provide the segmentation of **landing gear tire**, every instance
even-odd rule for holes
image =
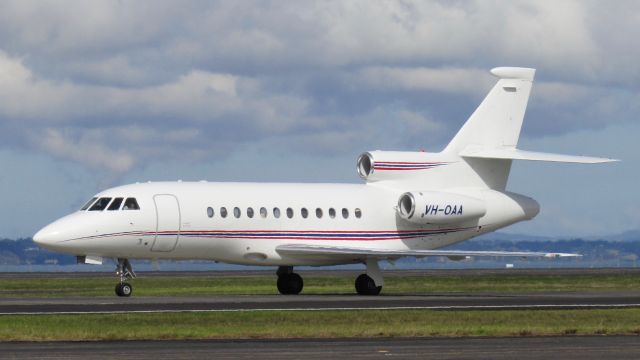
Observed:
[[[374,280],[366,274],[362,274],[357,277],[355,282],[355,286],[356,290],[359,295],[364,295],[373,296],[377,295],[381,292],[382,286],[376,286]]]
[[[278,290],[281,294],[286,295],[297,295],[302,291],[303,287],[303,280],[301,276],[295,273],[289,273],[278,276],[277,285]]]
[[[125,283],[120,283],[116,285],[115,290],[116,294],[120,297],[129,297],[132,293],[132,287],[129,283],[123,282]]]
[[[135,273],[128,259],[117,258],[116,274],[119,278],[119,283],[116,285],[115,290],[116,295],[120,297],[127,297],[131,296],[133,290],[131,285],[125,281],[128,279],[132,279],[136,277]]]

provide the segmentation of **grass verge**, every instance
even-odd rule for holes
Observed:
[[[458,293],[502,292],[510,293],[586,291],[640,291],[640,277],[631,275],[573,275],[569,276],[553,275],[466,275],[460,276],[450,275],[434,277],[422,276],[386,276],[383,294]],[[204,277],[141,277],[133,281],[135,296],[186,296],[232,294],[277,294],[275,275],[267,274],[263,276],[245,276],[239,277],[231,275]],[[97,276],[82,278],[34,278],[0,279],[0,297],[31,297],[112,296],[116,282],[115,278],[108,276]],[[354,277],[336,276],[305,276],[303,272],[305,284],[303,294],[354,294]]]
[[[206,339],[243,338],[366,337],[407,337],[424,336],[447,337],[470,336],[529,336],[554,335],[640,334],[640,309],[606,309],[602,310],[525,310],[493,311],[373,310],[349,311],[282,311],[183,313],[56,315],[20,315],[0,316],[0,341],[98,340]]]

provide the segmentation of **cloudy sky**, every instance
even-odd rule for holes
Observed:
[[[41,226],[79,207],[89,196],[106,187],[137,181],[160,180],[360,182],[354,170],[357,154],[373,149],[440,151],[496,81],[487,70],[501,65],[533,67],[538,69],[519,147],[531,150],[616,157],[624,162],[598,166],[519,163],[514,166],[508,189],[535,197],[542,205],[542,213],[533,221],[513,226],[507,231],[540,235],[580,236],[617,233],[637,228],[640,211],[638,138],[640,134],[640,47],[636,45],[640,27],[640,2],[548,1],[179,1],[15,1],[0,3],[0,168],[0,237],[30,236]]]

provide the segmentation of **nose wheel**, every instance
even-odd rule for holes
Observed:
[[[120,297],[129,297],[132,293],[133,289],[131,284],[130,284],[125,280],[135,278],[136,276],[128,259],[123,259],[119,258],[116,269],[116,274],[119,278],[119,283],[116,285],[115,290],[116,295]]]
[[[132,291],[132,287],[129,283],[125,282],[116,285],[115,290],[116,294],[121,297],[128,297],[131,295]]]

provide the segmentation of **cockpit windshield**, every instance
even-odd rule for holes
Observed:
[[[137,202],[136,198],[131,198],[117,197],[114,198],[110,197],[94,197],[85,204],[81,209],[81,211],[102,211],[106,210],[110,211],[127,210],[140,210],[140,207]]]
[[[123,199],[122,197],[117,197],[119,198],[115,198],[111,204],[109,205],[108,210],[112,211],[121,209],[120,208],[121,203],[122,205]]]
[[[108,197],[104,197],[99,199],[89,208],[89,211],[101,211],[105,209],[111,200],[113,198]]]
[[[122,209],[123,210],[139,210],[140,208],[136,199],[134,198],[127,198]]]
[[[81,209],[81,211],[87,210],[89,207],[90,206],[94,203],[95,200],[97,200],[97,197],[94,197],[88,201]]]

